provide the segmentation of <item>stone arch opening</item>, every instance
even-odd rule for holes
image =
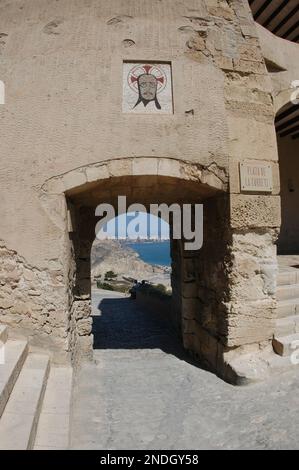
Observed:
[[[275,120],[279,158],[281,197],[281,207],[282,221],[280,233],[278,241],[278,254],[282,255],[299,254],[299,229],[298,208],[299,200],[298,196],[299,192],[299,161],[298,157],[299,129],[299,106],[289,102],[282,107],[278,112]]]
[[[111,204],[116,208],[118,195],[127,196],[127,204],[140,203],[147,207],[151,204],[192,204],[204,202],[204,247],[200,250],[186,251],[184,240],[171,240],[172,264],[172,287],[174,300],[171,315],[171,321],[179,333],[185,348],[203,360],[206,366],[215,370],[223,368],[223,355],[227,334],[226,317],[223,310],[228,288],[227,274],[224,265],[229,243],[229,213],[226,175],[224,170],[214,164],[207,167],[173,159],[137,158],[135,159],[121,159],[83,167],[48,181],[42,189],[41,201],[54,222],[62,227],[65,223],[63,213],[64,201],[66,201],[67,209],[69,255],[68,262],[69,327],[70,345],[74,360],[81,356],[92,356],[91,313],[91,302],[90,254],[95,235],[96,218],[94,209],[102,202]],[[226,375],[222,369],[221,375]],[[61,195],[61,188],[65,189]]]
[[[148,213],[145,208],[135,206],[135,212],[129,211],[105,220],[104,225],[97,234],[91,249],[91,281],[92,285],[91,294],[92,328],[94,356],[100,358],[102,350],[160,349],[168,353],[173,352],[182,353],[182,348],[177,347],[178,343],[172,320],[171,260],[170,237],[170,224],[160,216],[156,216]]]
[[[277,242],[278,266],[278,272],[276,290],[277,307],[273,340],[273,348],[276,354],[283,356],[290,356],[290,363],[294,365],[291,358],[293,347],[298,338],[298,321],[299,269],[299,221],[298,217],[299,191],[299,162],[298,158],[299,126],[299,106],[288,101],[277,113],[275,121],[278,150],[280,178],[281,220],[280,232]]]

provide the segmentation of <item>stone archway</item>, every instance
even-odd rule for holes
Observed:
[[[299,131],[299,106],[288,101],[277,111],[275,123],[276,127],[280,174],[280,183],[281,205],[282,221],[279,239],[278,240],[278,254],[299,254],[299,223],[297,215],[298,211],[299,173],[298,151]]]
[[[258,372],[250,359],[271,342],[273,333],[273,316],[275,312],[274,270],[276,266],[275,249],[273,242],[277,230],[254,230],[256,209],[249,200],[249,206],[236,208],[228,190],[226,171],[214,163],[209,166],[177,159],[150,157],[135,157],[105,161],[81,167],[47,181],[40,190],[40,200],[52,221],[60,228],[64,242],[65,285],[68,307],[68,349],[74,360],[82,356],[92,356],[90,255],[96,222],[95,208],[101,201],[116,206],[117,195],[127,195],[128,203],[137,202],[146,206],[151,203],[204,203],[204,244],[200,251],[185,251],[180,240],[172,241],[173,276],[172,285],[176,301],[171,319],[180,331],[185,349],[191,352],[203,364],[229,382],[243,383],[264,373],[264,361]],[[249,210],[251,218],[244,228],[242,224]],[[251,270],[255,277],[254,282],[248,285],[248,277]],[[268,202],[266,198],[257,200],[265,213],[264,203]],[[236,224],[236,217],[242,213],[242,219]],[[263,228],[267,219],[260,219]],[[258,317],[259,329],[255,328]],[[252,230],[248,233],[248,223]]]
[[[175,300],[172,318],[173,322],[181,333],[184,346],[209,367],[229,380],[233,380],[230,368],[225,366],[224,361],[228,331],[226,309],[229,287],[229,277],[225,265],[230,243],[229,218],[229,208],[226,172],[215,164],[205,167],[196,163],[166,158],[143,158],[117,159],[82,167],[47,181],[40,192],[41,202],[53,221],[70,234],[66,238],[66,248],[69,254],[68,258],[69,311],[70,347],[73,357],[92,355],[90,292],[90,250],[95,237],[94,232],[96,223],[95,208],[101,202],[116,205],[117,195],[127,195],[128,203],[137,202],[146,206],[152,203],[200,203],[204,201],[204,247],[199,251],[185,251],[181,240],[172,241],[172,256],[173,268],[172,281]]]
[[[274,351],[281,356],[291,356],[295,345],[299,338],[298,331],[299,320],[298,315],[299,277],[299,222],[298,218],[299,170],[298,152],[299,132],[299,106],[292,103],[288,100],[284,102],[278,101],[283,105],[277,112],[275,122],[278,148],[280,179],[281,213],[281,223],[280,234],[277,243],[277,250],[279,271],[277,281],[277,315],[273,340]]]

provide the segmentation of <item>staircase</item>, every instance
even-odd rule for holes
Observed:
[[[273,348],[276,353],[282,357],[289,358],[295,350],[299,350],[299,269],[284,266],[286,267],[280,267],[278,278],[277,296],[278,306],[278,317],[276,321],[275,335],[273,341]]]
[[[9,339],[7,328],[0,324],[0,346],[4,343],[4,347],[0,353],[0,450],[51,449],[67,449],[69,444],[69,421],[72,384],[72,369],[68,367],[51,367],[49,357],[45,354],[29,352],[28,342],[24,340]],[[1,353],[4,348],[4,361]]]

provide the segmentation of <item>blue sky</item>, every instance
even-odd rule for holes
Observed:
[[[115,231],[120,234],[120,238],[125,238],[125,234],[127,231],[127,236],[132,239],[136,239],[138,236],[143,239],[148,238],[156,238],[169,239],[169,225],[164,221],[150,214],[143,212],[137,214],[133,213],[123,214],[108,222],[107,226],[105,228],[105,237],[110,238],[115,238]]]

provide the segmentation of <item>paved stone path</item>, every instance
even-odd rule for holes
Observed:
[[[75,389],[71,439],[72,447],[78,449],[270,449],[299,449],[299,381],[298,372],[287,373],[266,383],[244,387],[232,387],[212,374],[197,367],[187,358],[178,341],[167,328],[162,319],[153,314],[149,315],[138,308],[135,302],[119,294],[100,291],[94,295],[95,363],[83,365],[78,375]]]

